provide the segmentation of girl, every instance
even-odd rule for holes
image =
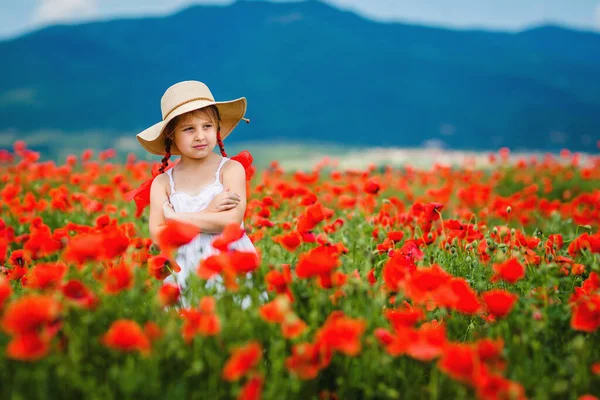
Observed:
[[[162,121],[140,133],[136,136],[140,144],[151,153],[164,156],[158,174],[151,183],[149,202],[150,206],[149,229],[153,242],[157,243],[157,234],[167,219],[180,220],[197,225],[201,231],[190,243],[178,248],[176,261],[182,270],[164,281],[176,281],[182,292],[186,288],[189,275],[194,274],[201,260],[219,251],[212,247],[212,242],[229,223],[239,223],[242,228],[246,205],[246,169],[238,161],[228,158],[222,142],[242,120],[247,107],[246,98],[220,102],[215,101],[209,89],[204,83],[196,81],[183,81],[168,88],[161,99]],[[245,233],[242,238],[232,243],[229,249],[257,252]],[[180,161],[174,166],[167,169],[170,155],[181,155]],[[221,156],[212,151],[218,144]]]

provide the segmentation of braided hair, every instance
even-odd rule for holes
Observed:
[[[224,147],[223,141],[220,134],[220,130],[218,130],[217,133],[217,142],[219,146],[221,155],[224,157],[227,157],[227,154]]]
[[[170,137],[166,137],[165,140],[165,155],[162,159],[161,161],[161,165],[159,169],[159,173],[163,173],[168,165],[169,160],[171,156],[171,152],[170,154],[172,140]]]
[[[224,147],[223,141],[221,137],[220,131],[220,127],[221,119],[218,107],[212,105],[207,108],[213,109],[216,115],[217,125],[217,143],[219,147],[221,155],[224,157],[228,157]]]

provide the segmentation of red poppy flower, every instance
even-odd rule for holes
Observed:
[[[67,265],[61,262],[57,262],[55,263],[48,263],[36,264],[22,280],[23,286],[35,289],[43,289],[52,288],[58,286],[65,275],[67,271]]]
[[[272,238],[275,242],[280,244],[283,248],[290,252],[294,252],[302,243],[302,236],[296,231],[289,232],[291,233]]]
[[[63,245],[61,241],[53,237],[49,229],[46,225],[42,225],[42,227],[34,229],[31,234],[23,245],[23,250],[24,250],[31,254],[33,259],[37,259],[48,256],[62,249]],[[0,260],[2,257],[0,253]]]
[[[148,258],[148,271],[149,275],[158,280],[163,280],[167,278],[171,273],[170,268],[175,272],[180,272],[181,270],[180,266],[176,262],[171,260],[163,254],[159,254],[159,255]]]
[[[337,268],[340,264],[338,257],[338,252],[335,246],[322,245],[313,249],[306,253],[300,255],[298,263],[296,267],[296,273],[299,278],[305,278],[316,277],[325,274],[329,274],[333,269]]]
[[[231,266],[234,271],[238,274],[244,275],[255,270],[259,267],[260,263],[259,256],[251,251],[232,251],[228,253],[230,261]]]
[[[230,259],[226,253],[220,253],[209,256],[201,261],[198,267],[197,272],[200,277],[204,279],[209,279],[215,275],[220,274],[224,269],[228,267]]]
[[[227,225],[224,229],[221,235],[220,235],[212,242],[212,246],[216,249],[223,251],[227,251],[230,244],[242,238],[245,233],[245,229],[242,229],[240,225],[236,223],[232,223]]]
[[[313,227],[325,219],[325,211],[321,203],[316,203],[311,205],[306,208],[306,213],[305,213],[307,217],[313,226]]]
[[[275,323],[279,323],[283,322],[286,314],[290,311],[289,300],[284,296],[278,296],[273,300],[263,305],[259,309],[259,313],[262,318],[267,322]]]
[[[412,299],[417,303],[423,303],[434,298],[435,292],[448,282],[453,277],[446,272],[438,265],[435,264],[428,268],[417,268],[409,277],[406,282],[405,291],[406,289],[406,295]]]
[[[136,213],[135,215],[138,219],[142,214],[144,208],[150,204],[150,192],[152,183],[156,176],[158,176],[160,173],[159,169],[161,165],[159,164],[155,164],[152,169],[151,173],[152,177],[148,180],[142,183],[139,187],[124,194],[124,200],[129,201],[134,200],[136,204]],[[177,163],[169,163],[166,169],[165,167],[165,172],[174,167]]]
[[[376,195],[380,191],[381,187],[379,183],[374,179],[369,179],[371,180],[367,181],[363,187],[364,192],[372,195]]]
[[[498,339],[484,338],[477,341],[476,346],[479,357],[483,362],[485,362],[496,359],[501,357],[502,350],[504,346],[504,341],[500,338]]]
[[[498,375],[484,374],[476,381],[476,389],[477,397],[481,399],[504,399],[527,400],[523,386],[517,382],[514,382]]]
[[[103,258],[110,260],[122,255],[127,249],[130,243],[129,239],[122,229],[115,227],[107,227],[101,231],[103,242],[102,246],[104,251]]]
[[[75,263],[78,267],[82,266],[85,262],[101,260],[104,254],[104,239],[102,235],[98,233],[94,233],[92,234],[81,234],[71,238],[66,248],[63,256],[66,261]]]
[[[292,282],[292,278],[291,271],[289,265],[284,265],[281,271],[276,270],[272,270],[267,273],[265,277],[265,281],[267,285],[267,290],[274,291],[279,294],[285,293],[288,297],[291,302],[294,302],[294,297],[288,285]]]
[[[134,321],[125,319],[121,319],[112,323],[109,329],[101,338],[101,342],[106,346],[113,349],[125,352],[139,351],[140,353],[147,354],[150,350],[150,341],[140,326]]]
[[[301,343],[292,346],[292,355],[285,360],[285,365],[288,370],[296,375],[301,379],[307,380],[315,378],[320,370],[329,363],[326,353],[321,351],[320,347],[318,345],[310,343]]]
[[[8,241],[1,237],[0,238],[0,264],[4,264],[6,260],[6,257],[8,249]]]
[[[212,255],[200,261],[197,271],[198,275],[204,279],[208,279],[217,274],[223,274],[226,287],[232,290],[237,290],[238,286],[236,280],[237,275],[244,275],[257,269],[260,263],[258,255],[253,252],[247,251],[239,251],[235,250],[228,253],[220,253]]]
[[[176,304],[178,300],[180,295],[180,291],[178,286],[171,283],[167,283],[160,287],[158,294],[158,298],[159,304],[163,307],[170,306]]]
[[[407,335],[406,348],[405,353],[415,359],[423,361],[429,361],[434,359],[441,355],[446,345],[447,341],[445,327],[444,325],[435,321],[423,323],[418,330],[410,329],[406,331]]]
[[[222,371],[222,378],[228,381],[237,381],[243,376],[247,374],[250,370],[256,366],[262,357],[262,348],[261,344],[255,341],[252,341],[245,345],[234,349],[230,357],[226,363]]]
[[[281,325],[282,334],[285,338],[289,339],[293,339],[299,336],[308,328],[307,324],[294,313],[288,313],[285,317]]]
[[[40,330],[53,324],[58,317],[61,309],[60,304],[52,296],[46,295],[28,295],[15,300],[6,307],[2,320],[2,327],[5,332],[13,335],[17,335]]]
[[[187,244],[193,240],[200,232],[200,228],[192,224],[175,220],[167,220],[158,234],[158,242],[159,246],[164,253],[170,256],[172,250]]]
[[[516,258],[512,258],[504,262],[496,264],[494,264],[493,268],[496,274],[492,277],[491,282],[495,282],[499,280],[503,280],[513,284],[525,277],[525,268]]]
[[[259,400],[261,397],[262,389],[264,381],[262,377],[257,375],[250,378],[245,384],[242,388],[238,397],[237,400]]]
[[[518,296],[509,292],[499,289],[494,289],[483,293],[483,298],[487,306],[489,311],[495,316],[501,318],[509,314],[518,298]]]
[[[144,328],[143,329],[146,336],[151,341],[149,342],[154,342],[162,337],[164,332],[162,330],[156,323],[152,321],[149,321],[144,324]]]
[[[231,157],[231,159],[239,162],[244,167],[246,175],[246,180],[249,181],[251,180],[255,172],[255,168],[252,164],[254,160],[252,154],[247,150],[242,150],[236,155]]]
[[[396,331],[404,328],[413,326],[419,321],[425,318],[425,315],[422,309],[418,308],[412,307],[409,303],[405,302],[405,307],[398,309],[389,309],[384,312],[385,316],[392,325]]]
[[[24,267],[28,266],[31,262],[31,258],[28,252],[20,249],[12,252],[9,261],[9,263],[13,268]]]
[[[366,328],[366,323],[361,319],[353,319],[346,316],[340,311],[334,311],[328,318],[322,327],[317,333],[315,337],[316,341],[330,350],[340,352],[350,356],[355,356],[359,354],[362,348],[360,340]]]
[[[129,289],[133,286],[133,273],[130,266],[123,262],[122,262],[106,270],[103,278],[104,282],[104,289],[105,293],[112,294],[117,294],[124,290]]]
[[[444,350],[442,355],[438,363],[438,367],[448,375],[454,379],[469,384],[473,384],[475,376],[474,375],[480,371],[478,367],[483,366],[478,363],[478,355],[474,348],[469,344],[449,344]]]
[[[3,277],[5,276],[0,275],[0,312],[2,309],[3,305],[6,300],[12,293],[12,288],[9,280]]]
[[[181,316],[184,320],[184,324],[182,328],[183,337],[186,342],[190,343],[194,336],[198,334],[205,336],[213,336],[219,333],[221,329],[220,321],[218,317],[215,313],[215,299],[211,297],[203,297],[200,302],[199,308],[196,309],[192,308],[182,310]]]
[[[62,286],[62,292],[64,296],[72,302],[79,306],[83,308],[93,308],[97,305],[98,300],[97,296],[89,289],[83,285],[83,283],[77,280],[70,280]]]
[[[390,240],[397,243],[398,242],[399,242],[403,239],[404,235],[404,232],[402,231],[392,231],[387,233],[387,235]]]
[[[474,314],[480,311],[481,305],[476,293],[463,278],[453,278],[447,285],[452,294],[450,303],[445,305],[465,314]]]
[[[406,256],[400,252],[395,253],[388,259],[383,268],[382,275],[387,289],[394,291],[399,290],[401,286],[403,286],[405,280],[410,277],[413,272],[417,268],[412,259]]]
[[[6,348],[6,355],[10,358],[22,361],[36,361],[46,356],[50,349],[49,345],[49,341],[40,334],[33,331],[17,335],[9,342]]]
[[[574,305],[570,324],[573,329],[588,332],[595,332],[600,326],[600,294],[596,294],[587,298],[582,298],[578,303]]]

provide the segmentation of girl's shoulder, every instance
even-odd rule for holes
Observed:
[[[242,166],[242,164],[238,161],[234,159],[227,157],[223,157],[223,160],[220,161],[223,163],[223,169],[226,168],[235,168],[238,166]]]
[[[170,184],[170,179],[167,172],[163,172],[155,177],[152,182],[151,187],[151,191],[158,192],[163,192],[163,191],[169,194]]]
[[[244,170],[244,168],[242,164],[236,160],[229,158],[224,157],[224,160],[220,161],[223,163],[222,166],[221,170],[222,172],[229,171],[237,171]]]
[[[219,178],[222,183],[226,175],[228,179],[241,180],[245,180],[246,176],[246,172],[244,167],[239,161],[232,159],[228,158],[224,163],[220,171]]]
[[[156,176],[153,180],[152,185],[163,186],[168,186],[169,182],[169,179],[168,172],[164,172]]]

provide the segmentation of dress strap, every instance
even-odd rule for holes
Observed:
[[[218,168],[215,175],[215,183],[221,183],[220,180],[220,173],[221,169],[225,163],[225,162],[229,160],[230,159],[226,157],[222,157]]]
[[[171,195],[175,192],[174,180],[172,174],[172,168],[166,171],[169,178],[170,183]]]

